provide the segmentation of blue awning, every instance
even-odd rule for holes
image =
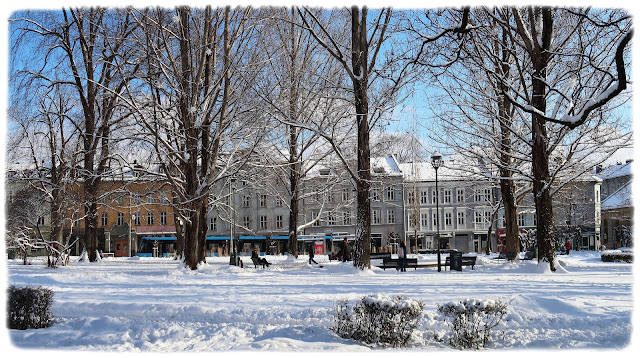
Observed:
[[[288,240],[289,238],[289,236],[271,236],[271,239],[280,240]]]
[[[228,236],[216,236],[212,237],[206,237],[206,240],[209,241],[223,241],[230,240],[230,237]]]
[[[152,237],[145,236],[141,237],[143,240],[162,241],[172,241],[176,240],[176,237]]]
[[[266,240],[266,236],[240,236],[239,239],[242,240]]]

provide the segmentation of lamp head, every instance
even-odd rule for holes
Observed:
[[[431,163],[435,170],[439,168],[443,165],[443,161],[442,156],[438,151],[434,152],[431,159]]]

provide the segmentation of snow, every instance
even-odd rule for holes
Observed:
[[[229,266],[227,257],[208,258],[208,263],[193,272],[169,258],[107,258],[97,263],[77,262],[77,257],[72,258],[72,266],[47,269],[42,258],[32,260],[32,265],[23,266],[19,260],[7,260],[8,284],[42,286],[53,289],[55,325],[45,329],[7,332],[15,351],[39,348],[58,351],[117,352],[200,352],[223,351],[231,352],[262,351],[276,352],[337,351],[387,353],[394,348],[371,347],[341,338],[331,331],[336,300],[344,299],[354,301],[368,294],[383,300],[389,296],[404,295],[409,300],[421,300],[425,305],[424,313],[406,351],[415,354],[426,351],[459,352],[437,338],[447,336],[449,328],[437,309],[439,305],[468,300],[499,300],[507,304],[507,315],[497,328],[487,350],[526,350],[551,349],[557,353],[569,349],[631,349],[633,298],[633,264],[600,262],[600,251],[574,251],[558,258],[559,273],[549,273],[547,265],[538,266],[536,261],[517,261],[512,263],[479,254],[475,268],[464,267],[462,271],[437,271],[434,266],[405,272],[375,268],[367,271],[356,270],[350,263],[329,262],[326,256],[316,255],[316,259],[323,267],[308,265],[308,257],[265,256],[273,265],[265,269],[254,269],[248,257],[243,257],[244,268]],[[414,255],[420,264],[435,263],[435,255]]]

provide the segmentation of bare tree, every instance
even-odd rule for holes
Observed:
[[[569,9],[532,6],[525,8],[511,8],[513,21],[500,21],[502,27],[513,34],[517,43],[527,56],[519,59],[518,70],[521,74],[522,86],[516,88],[507,82],[503,92],[512,104],[531,115],[533,194],[536,208],[537,226],[538,256],[541,261],[548,262],[553,272],[556,268],[553,209],[551,186],[551,175],[549,165],[553,151],[549,147],[548,122],[557,123],[572,129],[589,123],[594,118],[591,114],[615,100],[627,87],[628,45],[633,34],[630,16],[622,10]]]
[[[97,7],[91,8],[64,9],[59,13],[47,13],[42,17],[27,17],[14,19],[20,24],[18,30],[30,38],[42,38],[42,43],[36,50],[44,53],[45,65],[30,61],[31,67],[24,70],[41,81],[56,85],[62,85],[71,88],[82,109],[81,119],[71,118],[71,122],[81,139],[81,155],[78,175],[82,183],[84,196],[84,218],[85,230],[84,245],[90,261],[97,260],[98,231],[97,204],[99,187],[103,178],[109,175],[112,143],[115,139],[114,133],[127,114],[120,110],[120,95],[124,87],[131,79],[139,65],[129,59],[132,54],[129,37],[135,26],[130,20],[127,10],[109,10]]]
[[[350,22],[350,46],[340,42],[336,33],[346,28],[344,24],[333,27],[322,21],[309,8],[298,8],[302,24],[313,36],[316,41],[334,58],[339,62],[351,84],[350,92],[357,130],[356,168],[352,170],[343,152],[336,145],[332,144],[338,156],[346,167],[357,189],[356,246],[354,252],[354,266],[364,269],[370,268],[371,232],[371,216],[370,195],[371,179],[369,134],[371,129],[388,110],[390,104],[395,102],[402,87],[410,78],[410,65],[397,60],[406,58],[404,53],[396,54],[389,41],[392,24],[392,11],[388,8],[376,11],[370,16],[367,8],[354,6],[347,11],[334,10],[330,17],[342,19],[346,15]]]
[[[174,10],[162,9],[147,9],[132,12],[142,30],[137,39],[144,68],[144,85],[140,88],[128,86],[129,104],[134,110],[141,126],[140,136],[154,154],[163,178],[170,185],[178,238],[177,251],[190,269],[197,269],[199,263],[205,262],[206,236],[206,217],[209,204],[209,197],[216,182],[225,179],[253,153],[254,140],[264,131],[264,127],[260,130],[260,116],[254,117],[257,112],[249,100],[242,95],[252,81],[251,65],[258,45],[252,36],[259,13],[251,9],[212,8],[208,6],[204,10],[179,7]]]

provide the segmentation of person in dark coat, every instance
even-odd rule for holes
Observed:
[[[314,246],[312,242],[308,247],[309,257],[309,264],[313,263],[318,264],[314,259],[315,253]]]
[[[342,251],[342,261],[345,262],[351,260],[351,248],[348,242],[348,240],[346,236],[343,241],[341,249]]]
[[[252,257],[251,257],[253,262],[256,263],[264,265],[266,265],[268,268],[271,264],[265,258],[261,258],[258,253],[257,249],[254,249],[252,252]]]
[[[398,256],[400,260],[399,265],[400,271],[406,271],[407,263],[407,250],[406,245],[404,241],[402,241],[400,245],[400,248],[398,252]]]

